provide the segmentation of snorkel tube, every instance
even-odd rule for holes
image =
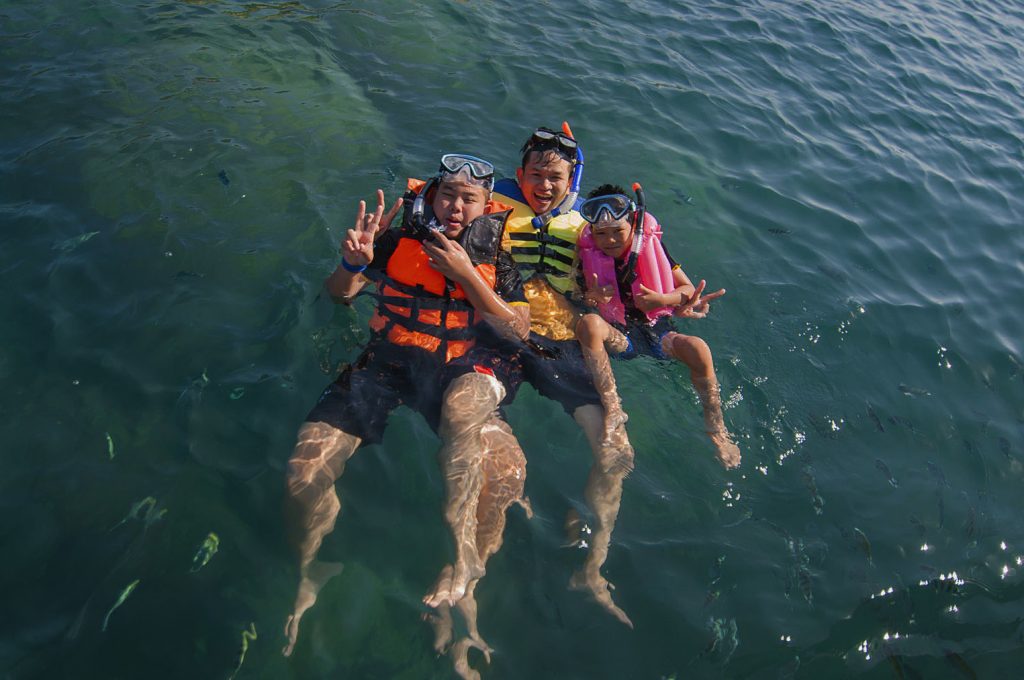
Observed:
[[[576,154],[573,172],[570,183],[570,189],[563,201],[553,209],[535,217],[531,221],[532,228],[540,230],[544,229],[553,218],[569,212],[577,200],[584,166],[584,156],[581,148],[577,142]],[[562,128],[563,133],[574,140],[575,138],[567,121],[563,121]]]
[[[633,240],[624,275],[624,281],[631,285],[637,276],[636,267],[639,255],[643,248],[644,226],[646,215],[646,204],[644,191],[640,183],[634,182],[632,187],[636,195],[636,203],[637,207],[634,215],[633,234]]]
[[[430,237],[434,231],[440,230],[440,226],[433,216],[429,223],[424,220],[425,204],[427,194],[439,183],[440,173],[437,173],[427,182],[416,196],[413,203],[411,222],[414,229],[418,234],[424,237]]]

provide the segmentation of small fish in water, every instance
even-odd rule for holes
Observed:
[[[190,572],[196,572],[208,564],[213,555],[217,553],[219,546],[219,538],[216,533],[210,532],[204,540],[194,556],[192,566]]]
[[[1004,437],[1000,436],[998,439],[1000,449],[1003,454],[1007,459],[1011,459],[1011,447],[1009,441]]]
[[[813,599],[812,586],[812,581],[810,571],[804,566],[802,565],[797,568],[797,581],[804,599],[811,605]]]
[[[870,404],[868,404],[867,409],[867,413],[869,417],[872,421],[879,432],[884,432],[885,430],[879,418]]]
[[[54,246],[55,249],[65,253],[70,252],[100,233],[99,231],[93,231],[70,238]]]
[[[816,514],[821,515],[823,512],[824,501],[821,497],[816,486],[816,481],[809,466],[804,468],[803,473],[804,482],[806,487],[811,494],[812,504],[815,510]]]
[[[680,190],[675,188],[672,189],[673,192],[679,200],[676,202],[688,204],[693,204],[693,200],[692,197]]]
[[[917,431],[913,424],[909,419],[899,416],[890,416],[888,419],[891,424],[901,426],[909,430],[913,433],[917,434]]]
[[[937,498],[938,512],[938,528],[944,528],[944,498],[940,489],[937,493],[938,499]]]
[[[715,562],[710,571],[710,575],[712,576],[711,584],[717,583],[721,578],[721,569],[723,564],[725,560],[725,556],[718,556],[715,561]]]
[[[919,534],[923,537],[926,533],[927,529],[917,516],[912,514],[909,518],[909,522],[918,530]]]
[[[131,520],[143,520],[146,528],[163,518],[167,511],[166,507],[157,510],[157,500],[151,496],[138,501],[132,505],[127,515],[117,524],[112,527],[111,530],[120,526]]]
[[[217,174],[218,178],[224,186],[230,186],[230,180],[225,170],[221,169]]]
[[[880,459],[876,459],[876,466],[885,476],[890,485],[894,488],[898,488],[899,484],[892,474],[885,462]]]
[[[254,623],[251,621],[249,628],[241,633],[242,640],[239,652],[238,660],[236,665],[228,680],[232,680],[240,669],[244,661],[250,641],[255,641],[257,638],[257,632]]]
[[[961,492],[967,505],[967,515],[962,528],[966,537],[969,538],[973,538],[976,530],[976,513],[974,507],[970,502],[966,492]]]
[[[872,561],[872,551],[871,544],[864,532],[854,526],[853,533],[857,541],[860,548],[864,553],[870,564]]]
[[[126,586],[122,591],[113,605],[108,611],[105,617],[101,628],[102,632],[106,632],[110,618],[113,612],[121,606],[132,593],[139,583],[141,581],[137,579]]]
[[[932,461],[927,461],[927,466],[934,479],[940,487],[947,487],[948,483],[944,474],[937,464]]]
[[[977,680],[977,675],[973,669],[961,655],[955,652],[946,652],[945,658],[949,664],[967,678],[971,680]]]
[[[792,232],[788,229],[775,227],[776,228],[768,228],[768,232],[774,235],[788,235]]]
[[[918,397],[931,396],[930,392],[922,388],[900,384],[899,389],[902,393],[908,396]]]
[[[113,460],[115,458],[114,445],[113,440],[109,432],[105,432],[108,448],[108,454],[109,460]]]
[[[178,403],[180,403],[188,397],[190,397],[198,404],[201,400],[204,389],[208,385],[210,381],[207,374],[207,369],[204,368],[203,372],[199,378],[194,379],[190,382],[189,386],[184,389],[179,396]]]

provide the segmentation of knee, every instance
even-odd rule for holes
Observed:
[[[315,498],[331,487],[340,475],[346,460],[351,456],[358,444],[358,439],[322,423],[306,423],[300,430],[296,446],[288,463],[286,473],[286,488],[288,495],[299,501],[309,498]]]
[[[599,315],[591,313],[583,316],[576,325],[576,334],[579,341],[585,344],[593,343],[601,340],[603,336],[603,332],[606,325],[604,321]]]
[[[710,348],[704,340],[698,337],[679,334],[673,334],[666,338],[672,351],[666,353],[685,363],[692,369],[708,369],[714,364]]]
[[[444,393],[441,414],[441,431],[443,435],[456,435],[466,428],[480,423],[496,410],[506,393],[503,385],[495,377],[482,373],[471,372],[454,379]]]

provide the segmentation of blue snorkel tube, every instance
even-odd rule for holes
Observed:
[[[553,218],[571,211],[578,197],[584,166],[584,156],[581,148],[577,142],[576,154],[574,168],[569,191],[561,203],[553,209],[535,217],[531,220],[531,224],[534,229],[543,230]],[[573,139],[575,138],[567,122],[563,120],[562,129],[564,134]]]

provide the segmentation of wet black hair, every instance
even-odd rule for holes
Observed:
[[[588,199],[602,196],[606,196],[619,194],[629,196],[625,189],[617,185],[607,184],[603,184],[591,191],[587,197]]]

